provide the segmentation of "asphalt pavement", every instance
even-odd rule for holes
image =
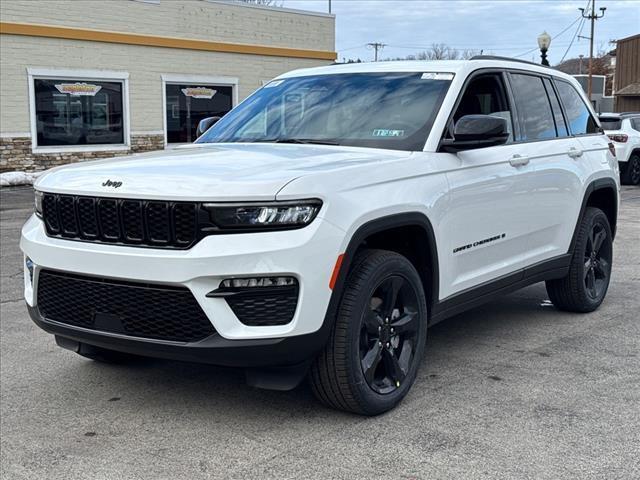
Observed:
[[[31,213],[33,193],[29,187],[0,189],[0,475],[2,479],[283,479],[330,478],[457,479],[496,478],[537,479],[640,479],[640,188],[628,187],[623,190],[612,281],[606,300],[598,311],[584,315],[559,312],[548,303],[543,283],[535,285],[439,324],[429,331],[427,354],[413,389],[397,409],[376,418],[364,418],[327,409],[317,402],[306,385],[287,393],[258,390],[245,386],[242,371],[153,359],[125,367],[98,364],[56,347],[53,337],[38,329],[28,317],[22,295],[22,258],[18,245],[20,227]]]

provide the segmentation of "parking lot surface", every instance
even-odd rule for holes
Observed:
[[[584,315],[559,312],[549,305],[543,283],[535,285],[439,324],[429,331],[427,354],[413,389],[399,408],[376,418],[364,418],[326,409],[315,400],[306,385],[287,393],[256,390],[245,385],[242,371],[151,359],[127,367],[94,363],[55,346],[53,337],[38,329],[28,317],[22,295],[22,257],[18,247],[20,227],[31,213],[33,193],[30,188],[1,189],[0,423],[1,479],[87,479],[270,478],[285,479],[324,478],[444,478],[565,478],[640,479],[640,188],[628,187],[623,190],[612,281],[607,298],[599,311]]]

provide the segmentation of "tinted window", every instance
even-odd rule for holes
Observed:
[[[77,79],[70,80],[50,79],[34,79],[37,140],[39,146],[106,144],[124,144],[122,83]]]
[[[620,118],[612,117],[599,117],[600,123],[604,130],[619,130],[622,126],[622,121]]]
[[[545,78],[543,80],[552,108],[557,131],[559,137],[565,137],[569,135],[559,102],[550,80]]]
[[[518,120],[520,127],[520,140],[527,141],[556,138],[556,130],[552,110],[541,78],[536,76],[519,74],[511,74],[511,80],[513,93],[515,100]]]
[[[631,121],[631,125],[634,130],[639,131],[640,131],[640,117],[636,117],[638,118],[633,118]]]
[[[191,142],[196,139],[197,124],[206,117],[218,116],[222,117],[232,109],[232,86],[218,86],[195,84],[166,84],[166,107],[167,139],[168,143]]]
[[[596,133],[598,128],[595,122],[581,96],[572,85],[563,81],[557,81],[556,83],[567,117],[571,132],[571,134],[576,135]]]
[[[476,76],[467,86],[461,99],[453,118],[455,124],[462,116],[479,114],[496,116],[507,120],[508,129],[510,136],[507,143],[512,142],[513,122],[504,87],[501,75],[493,74]],[[450,132],[448,137],[453,138]]]
[[[270,82],[230,112],[198,139],[196,143],[217,142],[267,142],[320,143],[404,150],[422,150],[438,110],[450,84],[454,74],[417,73],[365,73],[304,76],[281,79]]]

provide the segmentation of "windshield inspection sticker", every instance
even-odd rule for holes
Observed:
[[[431,72],[427,72],[422,74],[421,79],[430,80],[446,80],[448,81],[453,79],[454,78],[454,74],[453,73]]]
[[[373,132],[373,136],[376,137],[400,137],[404,136],[405,130],[380,129],[375,129]]]

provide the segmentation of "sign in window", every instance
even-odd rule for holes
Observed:
[[[124,144],[124,128],[123,83],[85,80],[34,79],[35,107],[37,138],[37,146],[91,145]]]
[[[167,143],[187,143],[195,140],[198,123],[205,118],[215,116],[223,116],[232,109],[232,86],[180,84],[166,84],[166,109]]]

